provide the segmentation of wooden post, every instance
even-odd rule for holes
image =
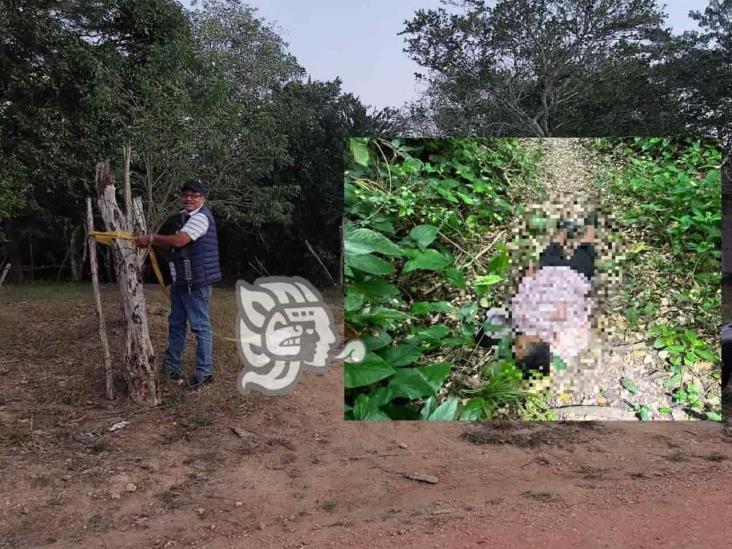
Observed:
[[[129,389],[130,398],[135,402],[153,406],[160,404],[160,391],[155,354],[149,335],[146,307],[141,278],[145,253],[137,249],[132,241],[123,239],[115,239],[111,247],[114,259],[114,266],[121,293],[122,311],[126,320],[125,345],[122,371]],[[129,233],[146,231],[145,219],[135,219],[135,205],[133,201],[128,215],[124,215],[117,204],[115,184],[108,162],[97,164],[96,180],[98,195],[98,206],[108,231],[120,231]]]
[[[99,332],[104,355],[104,359],[106,382],[106,397],[111,400],[114,399],[113,382],[113,376],[109,346],[108,341],[102,307],[98,276],[98,268],[96,252],[96,242],[94,238],[89,236],[87,241],[89,252],[91,277],[94,291],[96,308],[99,321]],[[87,210],[87,234],[91,233],[94,229],[93,215],[91,198],[86,198]]]
[[[1,288],[7,274],[11,267],[11,263],[9,262],[7,263],[6,263],[2,273],[0,276],[0,288]]]

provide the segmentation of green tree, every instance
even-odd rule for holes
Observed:
[[[645,85],[651,83],[647,69],[651,65],[656,45],[668,35],[660,26],[663,18],[653,0],[499,0],[493,8],[482,0],[465,0],[462,12],[451,13],[444,9],[418,11],[402,32],[406,37],[406,52],[427,71],[428,90],[420,105],[415,106],[415,113],[430,121],[437,131],[458,131],[476,134],[517,134],[541,136],[593,132],[598,130],[584,115],[588,110],[611,107],[614,113],[599,127],[607,127],[620,121],[628,128],[644,116],[644,107],[658,113],[658,95],[651,101],[638,100],[642,93],[656,95],[663,90]],[[619,95],[609,91],[620,82],[636,82],[638,75],[645,76],[634,88]]]
[[[673,88],[678,95],[684,98],[679,114],[688,128],[694,132],[723,138],[728,150],[732,147],[732,56],[732,0],[710,0],[709,4],[703,12],[697,11],[690,12],[690,17],[698,22],[700,31],[688,31],[674,41],[674,46],[669,55],[667,85]]]

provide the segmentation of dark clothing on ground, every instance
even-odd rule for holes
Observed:
[[[563,246],[553,241],[540,255],[539,267],[562,266],[567,266],[579,273],[584,275],[590,282],[593,278],[595,269],[594,264],[596,256],[596,252],[593,245],[588,243],[583,243],[576,249],[571,258],[568,259],[564,257],[564,250]]]

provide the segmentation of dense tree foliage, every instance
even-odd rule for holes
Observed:
[[[420,10],[405,27],[406,52],[426,70],[427,91],[411,109],[416,131],[443,134],[557,136],[683,133],[691,129],[704,131],[723,127],[722,118],[730,111],[730,0],[712,0],[705,12],[693,15],[703,30],[675,36],[663,24],[663,14],[655,0],[500,0],[492,7],[483,0],[464,0],[456,11],[454,2],[444,2],[454,9]]]
[[[281,39],[253,9],[234,0],[209,0],[188,13],[174,0],[115,0],[111,2],[4,0],[0,3],[2,42],[0,46],[0,214],[5,253],[15,265],[74,265],[83,250],[83,200],[92,194],[93,164],[108,157],[120,169],[122,144],[133,146],[132,179],[134,193],[144,196],[150,227],[160,227],[175,208],[176,193],[181,180],[195,175],[207,182],[211,205],[226,236],[225,272],[230,279],[266,272],[296,272],[325,281],[338,272],[343,147],[348,134],[376,132],[388,117],[371,117],[357,99],[341,91],[339,82],[311,82]],[[46,278],[57,271],[39,272]]]

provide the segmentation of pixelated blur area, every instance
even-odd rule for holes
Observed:
[[[552,355],[551,386],[561,394],[591,394],[601,390],[603,382],[597,373],[602,360],[602,341],[622,339],[622,327],[601,314],[597,314],[613,296],[617,302],[619,295],[618,290],[622,285],[622,270],[619,266],[627,258],[623,256],[622,234],[612,213],[603,213],[597,205],[575,199],[572,195],[561,193],[552,197],[554,201],[546,201],[529,205],[511,230],[507,245],[509,252],[509,271],[511,279],[521,281],[529,264],[540,266],[542,253],[552,244],[552,240],[557,231],[548,229],[557,227],[563,219],[583,219],[590,210],[596,212],[595,236],[592,242],[596,255],[595,262],[596,267],[589,293],[585,298],[590,326],[589,345],[571,358]],[[570,229],[560,257],[570,260],[583,242],[582,236],[574,238]],[[534,391],[550,386],[548,377],[532,369],[527,382]],[[546,290],[556,293],[557,298],[562,300],[564,292],[564,281],[560,276],[555,285],[550,285]],[[544,303],[537,302],[539,298],[533,295],[527,298],[526,308],[544,307]],[[516,329],[512,328],[513,339],[522,335]],[[522,288],[520,281],[517,289]],[[547,301],[554,302],[550,297]]]
[[[368,351],[364,365],[345,365],[345,419],[576,420],[721,420],[721,384],[729,378],[720,358],[720,276],[722,255],[721,154],[718,141],[687,138],[561,139],[411,139],[390,141],[362,138],[349,141],[351,156],[345,176],[345,327],[365,341]],[[726,236],[732,220],[725,218],[725,320],[732,320],[732,244]],[[732,347],[732,322],[725,332]]]

